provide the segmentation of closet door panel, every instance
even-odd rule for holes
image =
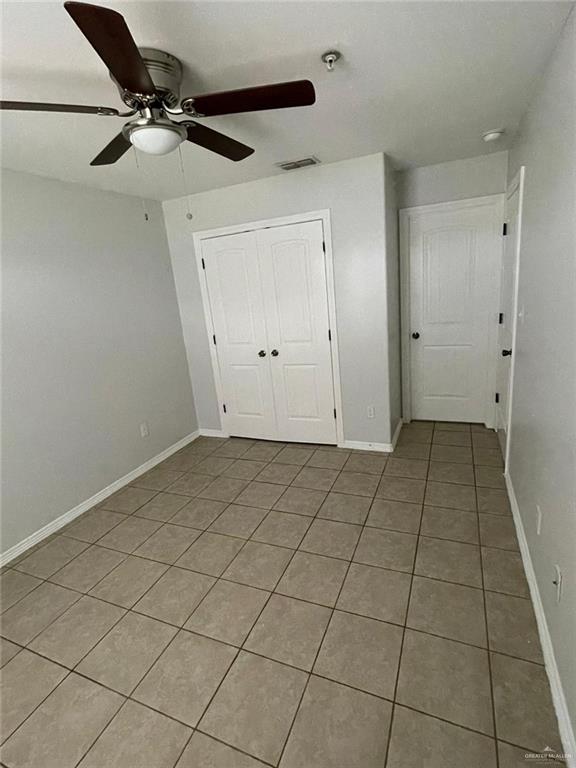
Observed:
[[[334,443],[336,438],[331,352],[329,337],[329,323],[322,222],[314,221],[305,223],[265,229],[257,232],[258,251],[267,329],[270,348],[270,361],[279,438],[285,440]]]
[[[218,360],[226,410],[225,422],[230,434],[263,439],[275,439],[277,434],[264,311],[256,234],[250,232],[205,240],[202,248],[215,335]],[[263,350],[266,356],[258,355]]]

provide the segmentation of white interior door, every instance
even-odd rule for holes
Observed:
[[[494,358],[501,250],[502,202],[499,197],[424,207],[412,212],[408,211],[409,239],[409,254],[410,328],[404,330],[410,334],[410,371],[412,418],[447,421],[493,422],[495,364]]]
[[[221,381],[226,412],[226,425],[231,434],[262,439],[276,439],[277,433],[269,359],[267,354],[268,346],[256,236],[254,231],[204,240],[202,247]]]
[[[524,175],[522,168],[507,190],[505,219],[507,228],[502,258],[499,331],[498,338],[498,354],[496,390],[498,394],[498,401],[496,407],[496,425],[503,455],[506,455],[506,445],[508,437],[512,378],[512,365],[517,312],[517,291],[519,260],[521,205]]]
[[[259,258],[270,352],[270,360],[279,437],[283,440],[326,443],[336,442],[336,430],[326,277],[322,221],[312,221],[303,223],[264,229],[257,232]]]
[[[224,408],[223,424],[231,435],[301,442],[336,443],[336,428],[327,289],[322,221],[310,221],[203,240],[202,249]]]

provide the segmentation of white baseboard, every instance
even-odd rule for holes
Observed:
[[[112,483],[86,500],[61,515],[0,555],[0,566],[5,565],[33,546],[57,531],[85,512],[104,500],[113,493],[127,485],[142,474],[148,471],[197,438],[201,434],[197,429],[138,467]]]
[[[570,768],[576,768],[576,740],[555,657],[554,650],[542,602],[519,507],[510,475],[505,471],[505,480],[514,520],[522,559],[529,587],[536,618],[544,659],[545,666],[551,689],[552,698],[558,722],[559,732],[566,758],[566,765]]]
[[[402,418],[401,417],[398,421],[396,428],[393,435],[392,442],[392,450],[396,449],[395,448],[403,426],[404,422]]]
[[[393,445],[390,443],[376,443],[344,440],[343,442],[338,444],[338,447],[356,450],[379,452],[384,452],[389,453],[393,451]]]
[[[394,450],[403,425],[402,419],[400,419],[394,432],[391,443],[379,443],[345,440],[337,445],[338,447],[356,450],[391,453]]]
[[[391,443],[376,443],[344,440],[343,442],[338,443],[338,447],[343,448],[366,451],[383,452],[389,453],[393,451],[397,441],[403,423],[401,419],[397,426]],[[225,430],[219,429],[208,429],[200,428],[199,432],[200,436],[224,438],[229,438],[230,436]]]
[[[200,428],[199,433],[200,436],[212,437],[225,438],[229,438],[230,436],[228,433],[221,429],[208,429]]]

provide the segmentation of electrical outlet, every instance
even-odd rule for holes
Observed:
[[[150,433],[149,428],[148,422],[145,421],[140,424],[140,434],[142,438],[144,438],[148,437]]]
[[[559,565],[555,564],[554,567],[554,576],[553,583],[556,587],[556,602],[560,603],[562,595],[562,573]]]
[[[368,406],[367,409],[367,417],[371,419],[375,418],[375,410],[374,406]]]
[[[541,505],[536,505],[536,511],[537,515],[536,520],[536,531],[537,535],[541,535],[542,521],[542,510],[540,506]]]

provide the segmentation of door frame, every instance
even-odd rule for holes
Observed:
[[[329,320],[331,335],[331,364],[334,398],[336,413],[336,438],[338,447],[344,443],[344,436],[337,319],[335,294],[334,271],[330,210],[325,209],[303,213],[247,222],[193,233],[193,242],[207,333],[207,338],[219,407],[222,436],[231,436],[227,426],[227,415],[220,410],[224,397],[222,382],[216,347],[213,342],[214,330],[206,273],[202,265],[202,241],[219,237],[264,229],[318,221],[322,223],[325,246],[325,267]]]
[[[401,338],[402,388],[402,415],[404,423],[410,422],[412,417],[410,324],[411,311],[410,280],[410,222],[413,217],[429,212],[440,211],[449,212],[482,206],[493,207],[500,215],[500,221],[504,222],[504,213],[505,193],[404,208],[399,210],[399,244],[400,266]],[[494,323],[490,326],[489,347],[490,368],[488,378],[495,393],[496,381],[498,334],[497,315],[500,298],[500,271],[499,269],[494,300]],[[487,387],[485,410],[485,425],[494,429],[496,421],[495,402],[489,398],[490,387]],[[499,258],[502,259],[502,236],[500,242]]]
[[[512,354],[510,360],[510,370],[508,384],[507,401],[506,446],[504,458],[504,465],[505,473],[508,469],[511,442],[512,424],[513,389],[516,357],[516,346],[518,322],[519,280],[520,275],[522,232],[523,206],[525,182],[525,166],[520,166],[518,171],[508,185],[505,195],[505,204],[518,188],[519,197],[518,199],[517,232],[514,257],[514,279],[512,287],[512,323],[511,336]],[[505,211],[505,221],[508,221],[506,209]]]

